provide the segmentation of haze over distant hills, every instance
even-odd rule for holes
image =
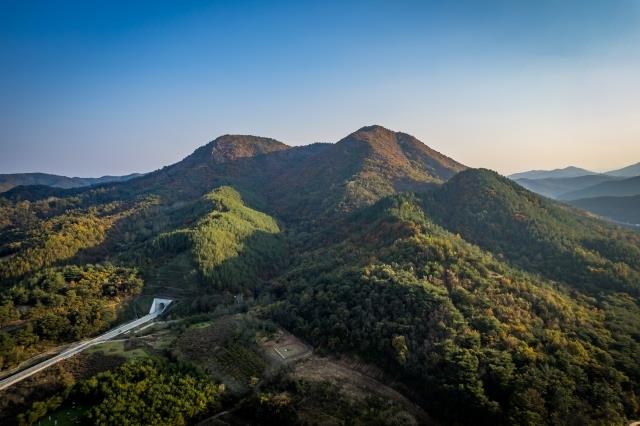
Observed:
[[[640,176],[640,162],[639,162],[632,165],[619,169],[604,173],[611,176],[624,177],[629,177]]]
[[[624,223],[637,224],[638,206],[635,196],[640,194],[640,162],[623,168],[600,174],[583,169],[572,167],[548,171],[539,170],[514,174],[509,177],[524,187],[532,191],[550,198],[568,201],[573,205],[590,211],[600,216]]]
[[[548,170],[535,170],[516,173],[509,176],[510,178],[515,180],[522,179],[535,179],[558,178],[570,178],[589,175],[595,175],[599,173],[572,166],[565,167],[567,168]]]
[[[33,422],[81,405],[83,418],[100,415],[112,424],[123,424],[122,412],[138,418],[158,418],[158,399],[169,395],[195,423],[208,416],[228,424],[313,424],[322,419],[343,424],[357,418],[360,424],[541,424],[550,417],[557,424],[625,423],[640,416],[640,342],[637,335],[640,324],[640,233],[601,220],[572,206],[539,195],[490,170],[470,168],[434,150],[411,135],[367,125],[336,142],[293,147],[269,138],[246,135],[221,135],[178,162],[135,179],[70,189],[22,185],[0,194],[0,369],[9,370],[29,357],[97,334],[141,311],[136,308],[157,294],[176,300],[170,322],[142,337],[127,337],[89,359],[105,373],[66,374],[58,387],[47,386],[52,377],[43,375],[9,389],[0,400],[0,423],[19,414]],[[162,376],[151,400],[123,397]],[[302,351],[299,359],[278,356],[278,345]],[[121,356],[144,360],[124,364]]]
[[[591,174],[576,177],[558,178],[541,178],[537,179],[527,178],[523,178],[515,179],[519,184],[528,189],[539,194],[547,197],[556,199],[560,197],[565,193],[582,189],[604,182],[612,181],[618,179],[612,176],[596,174]]]
[[[571,178],[594,175],[617,177],[632,177],[640,175],[640,162],[622,168],[600,173],[591,171],[586,169],[573,166],[569,166],[564,168],[549,170],[534,170],[516,173],[507,176],[513,180],[528,179],[534,180],[545,179]]]
[[[604,181],[600,183],[580,189],[562,194],[558,198],[565,200],[573,200],[587,198],[607,196],[615,196],[620,197],[638,195],[640,194],[640,176],[633,177],[624,179],[608,181]]]
[[[41,173],[17,173],[15,174],[0,174],[0,193],[21,185],[44,185],[59,188],[74,188],[99,184],[113,182],[119,182],[128,180],[143,175],[138,173],[135,173],[123,176],[104,176],[97,178],[91,178],[69,177],[51,174]]]

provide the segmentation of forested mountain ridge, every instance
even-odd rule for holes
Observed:
[[[296,218],[309,219],[317,214],[337,211],[347,211],[373,203],[382,197],[399,191],[424,190],[444,181],[466,167],[428,147],[410,135],[389,130],[379,126],[369,126],[361,129],[334,144],[315,144],[297,147],[290,147],[273,139],[241,135],[224,135],[199,148],[181,161],[129,182],[101,185],[93,188],[65,190],[48,190],[41,188],[30,193],[28,188],[8,192],[4,197],[15,201],[24,199],[34,201],[52,196],[63,197],[72,195],[84,200],[114,201],[153,194],[161,197],[164,202],[173,202],[186,199],[195,200],[218,186],[231,185],[248,199],[258,203],[266,210],[289,220]]]
[[[369,126],[361,129],[334,144],[316,144],[299,147],[290,147],[272,139],[247,136],[224,136],[197,150],[191,156],[148,177],[148,183],[160,181],[172,186],[190,184],[189,191],[209,188],[212,182],[232,185],[244,193],[261,194],[267,210],[289,220],[296,218],[308,218],[321,213],[329,213],[336,210],[347,211],[373,203],[381,197],[400,191],[420,189],[444,181],[466,167],[431,149],[410,135],[391,131],[380,126]],[[145,185],[145,178],[136,182],[137,186]],[[186,192],[183,186],[176,188],[177,192]]]
[[[371,204],[384,196],[401,191],[424,190],[444,181],[466,167],[428,147],[410,135],[391,131],[380,126],[367,126],[353,133],[334,144],[325,144],[315,155],[311,155],[274,178],[274,184],[270,191],[276,213],[289,220],[295,220],[300,217],[310,217],[334,211],[346,212]]]
[[[638,304],[627,296],[605,291],[597,300],[571,288],[509,266],[498,258],[433,223],[424,213],[422,199],[405,195],[393,197],[355,214],[340,226],[335,243],[323,245],[302,255],[289,271],[273,283],[273,290],[282,301],[273,306],[274,317],[325,350],[352,352],[395,373],[405,381],[430,411],[449,422],[488,424],[588,424],[604,418],[613,423],[624,423],[624,410],[637,411],[637,389],[625,394],[639,373],[637,367],[640,345],[636,334],[622,349],[615,344],[633,335],[633,326],[623,325],[628,313],[636,325],[640,322]],[[619,314],[612,306],[625,306],[629,311]],[[600,358],[605,355],[614,357],[604,365]],[[612,369],[603,376],[601,368]],[[617,411],[621,403],[628,408]]]
[[[573,282],[597,292],[604,287],[627,291],[635,295],[640,295],[640,235],[613,227],[587,216],[568,206],[546,199],[523,188],[508,179],[488,170],[474,169],[457,175],[438,190],[425,195],[425,209],[433,220],[450,230],[527,270],[541,274],[555,280]]]
[[[221,315],[248,311],[264,330],[273,320],[311,343],[321,353],[352,357],[374,364],[398,384],[398,389],[443,424],[621,424],[640,415],[640,234],[602,222],[571,207],[539,196],[492,171],[469,168],[435,151],[409,135],[369,125],[334,143],[294,147],[264,137],[227,135],[216,139],[177,163],[128,182],[69,190],[22,186],[0,196],[0,359],[10,367],[41,348],[91,335],[111,325],[118,314],[129,312],[135,296],[161,294],[178,299],[172,318],[186,323],[197,314],[216,319]],[[255,392],[260,409],[277,419],[293,396],[268,394],[275,387],[257,375],[246,392]],[[100,314],[95,316],[78,306],[81,293]],[[134,367],[96,380],[125,380]],[[254,325],[245,330],[245,345],[259,339]],[[95,379],[63,397],[80,394],[96,387]],[[213,412],[219,404],[209,401],[193,418]],[[163,346],[167,359],[175,360],[175,349]],[[151,404],[144,409],[151,417],[157,409]],[[73,331],[56,334],[57,325]],[[305,393],[303,385],[287,392]],[[231,355],[225,363],[241,362]]]

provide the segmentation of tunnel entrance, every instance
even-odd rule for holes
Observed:
[[[149,311],[149,314],[160,314],[167,308],[169,304],[173,302],[173,300],[169,299],[164,299],[154,298],[153,302]]]

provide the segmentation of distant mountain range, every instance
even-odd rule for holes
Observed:
[[[629,177],[640,176],[640,162],[631,165],[617,170],[606,172],[607,175],[621,177]]]
[[[532,191],[550,198],[558,199],[564,194],[582,189],[605,182],[614,181],[618,178],[606,175],[593,174],[583,176],[560,178],[542,178],[538,179],[524,178],[515,179],[519,184]]]
[[[114,182],[122,182],[137,177],[142,176],[142,174],[136,173],[123,176],[104,176],[97,178],[92,178],[70,177],[44,173],[18,173],[14,174],[0,174],[0,193],[7,191],[17,186],[36,185],[44,185],[57,188],[75,188],[100,184]]]
[[[618,180],[606,181],[587,187],[562,194],[558,199],[567,200],[573,200],[596,197],[610,196],[621,197],[639,195],[640,193],[640,176]]]
[[[525,179],[537,179],[560,178],[570,178],[598,174],[598,173],[572,166],[560,169],[548,170],[535,170],[518,173],[510,175],[509,177],[514,180]]]
[[[536,179],[569,178],[593,175],[603,175],[615,177],[632,177],[640,175],[640,162],[639,162],[623,168],[600,173],[573,166],[569,166],[564,168],[549,170],[534,170],[517,173],[507,176],[513,180],[528,179]]]
[[[619,222],[636,224],[628,221],[637,217],[637,200],[635,196],[640,195],[640,162],[626,167],[600,174],[576,167],[570,167],[548,171],[538,170],[514,174],[509,177],[522,186],[532,191],[550,198],[567,201],[576,206],[590,211],[596,214]]]

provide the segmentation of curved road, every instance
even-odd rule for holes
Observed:
[[[103,342],[125,333],[143,324],[153,320],[163,313],[166,308],[171,301],[167,299],[155,299],[152,305],[150,313],[142,317],[128,323],[123,324],[107,332],[92,339],[81,342],[68,348],[55,356],[10,376],[0,381],[0,390],[5,389],[18,382],[51,366],[63,360],[71,357],[92,346]],[[159,300],[163,301],[155,303]]]

